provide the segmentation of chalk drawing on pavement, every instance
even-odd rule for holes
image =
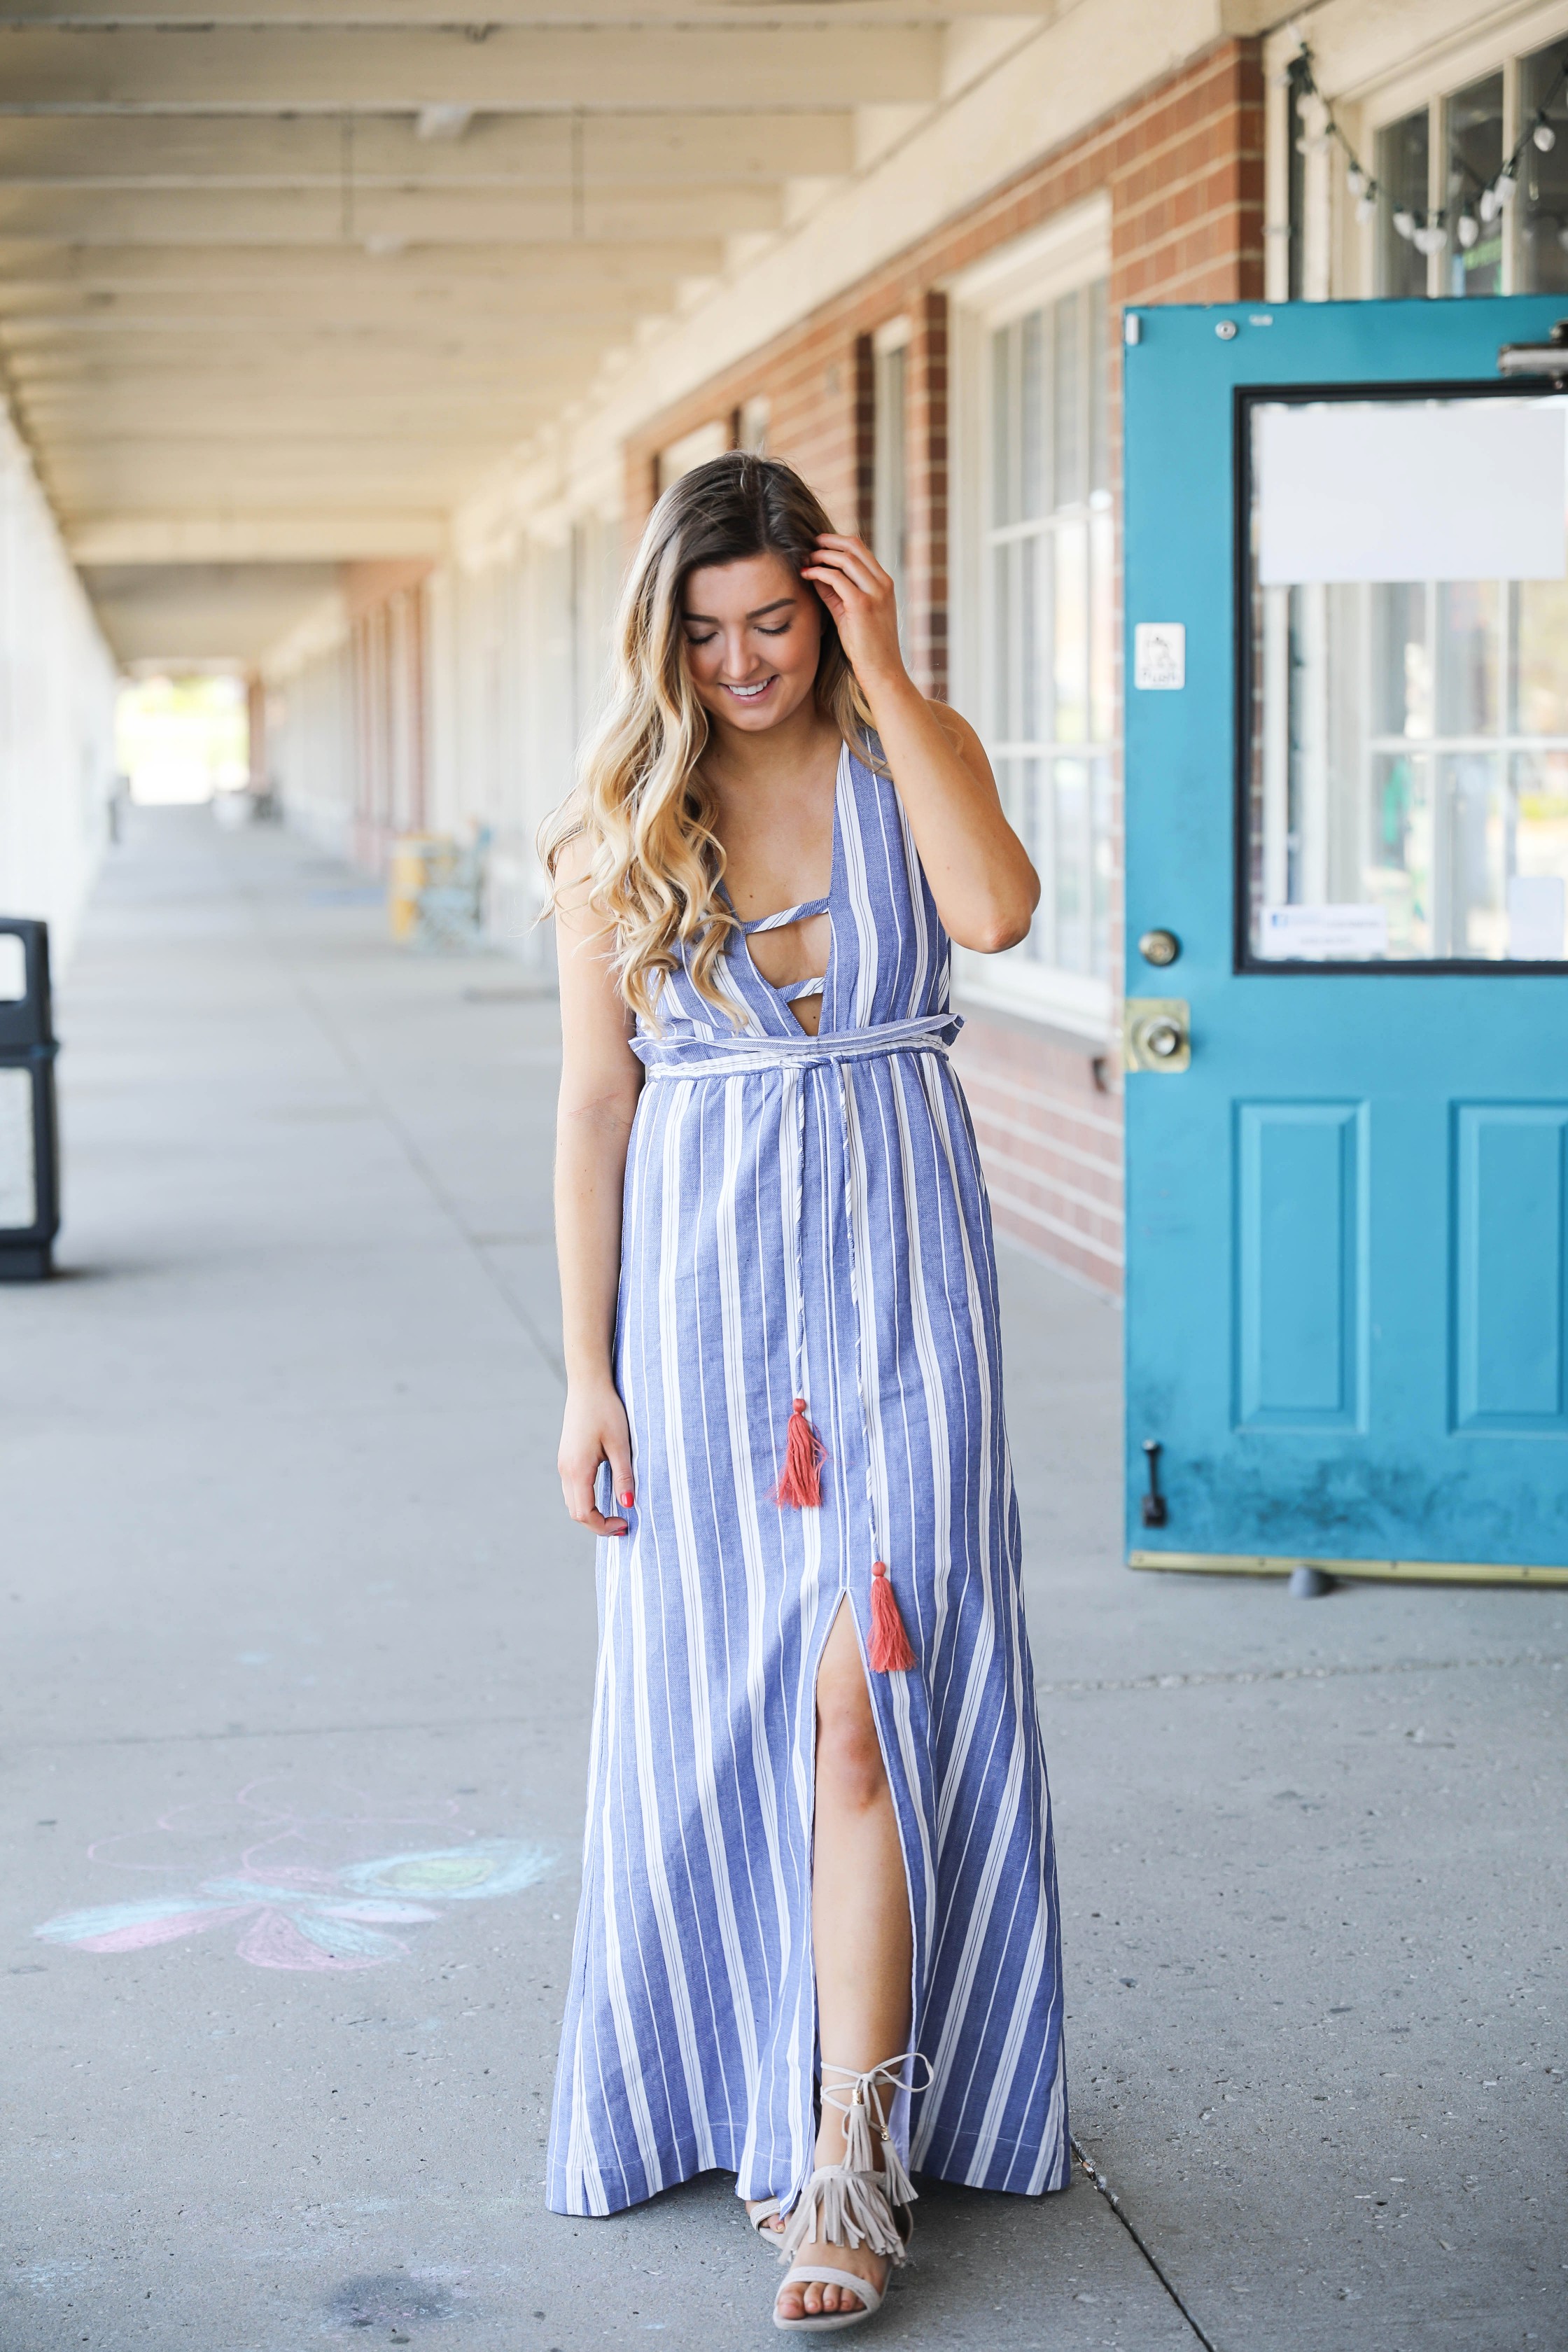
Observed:
[[[174,1807],[148,1830],[99,1842],[88,1849],[88,1859],[159,1885],[134,1897],[56,1916],[34,1930],[45,1940],[94,1954],[121,1954],[225,1928],[237,1931],[236,1955],[255,1967],[315,1972],[342,1972],[384,1965],[405,1958],[413,1947],[397,1930],[438,1922],[457,1905],[519,1894],[546,1875],[555,1860],[547,1847],[523,1840],[484,1837],[464,1828],[452,1799],[376,1807],[354,1791],[331,1790],[317,1803],[259,1780],[231,1800]],[[462,1837],[461,1843],[431,1842],[431,1830]],[[416,1844],[407,1832],[421,1830],[427,1835]]]

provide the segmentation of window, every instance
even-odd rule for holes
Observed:
[[[1107,444],[1105,286],[1103,279],[1038,307],[990,332],[987,366],[990,398],[983,599],[988,650],[983,704],[984,725],[1005,807],[1041,875],[1042,902],[1019,959],[1089,980],[1104,980],[1109,971],[1109,813],[1113,729],[1113,538]]]
[[[1427,258],[1414,241],[1427,210],[1429,166],[1429,110],[1424,108],[1382,129],[1376,136],[1376,174],[1380,194],[1378,211],[1379,261],[1376,293],[1386,298],[1423,297],[1427,293]]]
[[[717,420],[700,425],[658,453],[656,467],[656,489],[660,494],[694,467],[723,454],[731,445],[730,424]]]
[[[1504,79],[1500,70],[1457,92],[1446,102],[1447,184],[1445,209],[1448,233],[1447,292],[1455,297],[1499,293],[1502,289],[1504,240],[1509,216],[1506,211],[1494,213],[1489,222],[1480,218],[1482,195],[1496,184],[1504,162]]]
[[[1349,148],[1331,148],[1315,203],[1294,111],[1300,60],[1287,52],[1276,69],[1282,89],[1273,119],[1275,204],[1285,216],[1275,232],[1285,243],[1269,273],[1275,299],[1297,295],[1314,278],[1329,290],[1399,299],[1568,291],[1568,37],[1520,56],[1496,56],[1456,87],[1438,81],[1419,105],[1412,106],[1408,67],[1383,111],[1377,100],[1335,102],[1336,121]],[[1353,154],[1375,183],[1375,203],[1362,209],[1345,167]],[[1357,79],[1353,47],[1336,55],[1336,78],[1345,89]],[[1303,266],[1303,242],[1316,268]]]
[[[907,650],[910,641],[907,598],[909,531],[907,397],[908,320],[897,320],[879,332],[873,345],[873,551],[894,581],[901,639]]]
[[[1564,961],[1568,886],[1568,398],[1543,391],[1484,391],[1458,399],[1409,399],[1377,394],[1247,402],[1253,485],[1250,685],[1253,716],[1242,786],[1249,901],[1244,954],[1255,961],[1502,965]]]
[[[971,274],[953,289],[958,402],[954,528],[954,700],[979,727],[1005,807],[1040,876],[1042,898],[1027,940],[997,958],[961,957],[957,974],[966,992],[1100,1038],[1111,1015],[1110,955],[1116,702],[1115,545],[1109,413],[1108,210],[1097,203]]]
[[[1520,120],[1531,125],[1531,143],[1525,148],[1517,207],[1520,216],[1519,291],[1568,292],[1568,41],[1561,41],[1523,59],[1521,66]]]

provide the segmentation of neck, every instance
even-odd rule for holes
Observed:
[[[775,725],[759,733],[735,728],[720,717],[710,716],[710,743],[703,761],[711,782],[721,789],[740,788],[754,792],[778,784],[798,785],[804,766],[822,757],[829,744],[837,745],[837,730],[817,706],[814,697]]]

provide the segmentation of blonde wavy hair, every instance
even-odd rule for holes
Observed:
[[[741,924],[720,891],[726,857],[713,829],[714,803],[700,766],[710,731],[689,673],[681,618],[684,583],[692,572],[776,552],[797,572],[811,560],[818,536],[834,526],[809,486],[787,464],[734,450],[694,468],[666,489],[654,509],[622,594],[615,628],[615,674],[609,709],[584,749],[574,791],[541,828],[538,846],[552,881],[546,913],[558,906],[557,867],[568,843],[585,835],[590,849],[588,905],[614,926],[613,968],[623,1000],[651,1024],[663,981],[689,950],[691,978],[703,997],[741,1018],[716,983],[715,968]],[[830,615],[818,599],[823,634],[815,688],[818,707],[860,755],[874,758],[869,713]]]

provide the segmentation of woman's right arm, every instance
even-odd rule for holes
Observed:
[[[567,1395],[558,1464],[567,1507],[573,1517],[602,1536],[626,1533],[625,1517],[602,1516],[595,1507],[594,1489],[600,1464],[608,1461],[615,1499],[624,1507],[632,1501],[631,1446],[626,1413],[614,1381],[613,1351],[620,1259],[622,1203],[627,1148],[644,1072],[629,1044],[633,1023],[609,968],[612,929],[587,906],[587,845],[579,837],[561,854],[556,923],[563,1053],[555,1161],[555,1209]]]

